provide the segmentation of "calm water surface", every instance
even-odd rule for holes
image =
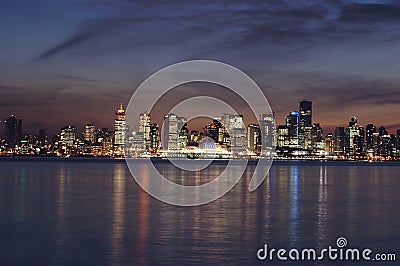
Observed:
[[[397,253],[397,262],[375,264],[378,265],[400,265],[400,164],[385,164],[373,165],[344,162],[307,162],[274,163],[269,176],[257,191],[250,193],[247,189],[254,166],[249,166],[244,176],[233,190],[215,202],[197,207],[176,207],[165,204],[151,197],[141,190],[131,177],[124,161],[66,160],[45,161],[37,160],[1,160],[0,168],[0,265],[192,265],[292,265],[294,262],[258,261],[255,253],[266,243],[273,248],[313,248],[320,249],[335,244],[338,237],[343,236],[347,238],[349,246],[363,248],[368,247],[377,252]],[[158,170],[177,182],[187,180],[196,183],[211,179],[226,167],[220,164],[212,165],[200,174],[185,173],[166,163],[158,163]],[[365,265],[362,261],[355,265]]]

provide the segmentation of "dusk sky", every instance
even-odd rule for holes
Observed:
[[[314,122],[319,122],[326,128],[347,125],[349,118],[355,115],[361,124],[373,123],[378,126],[383,125],[392,131],[400,129],[400,1],[267,1],[173,1],[86,0],[66,1],[2,1],[0,11],[0,116],[2,120],[14,114],[23,120],[24,132],[36,133],[38,128],[48,128],[51,135],[67,124],[76,125],[80,131],[83,124],[92,123],[99,127],[113,128],[114,114],[121,101],[125,106],[136,87],[150,75],[164,67],[184,60],[205,59],[221,61],[232,65],[244,71],[258,83],[266,95],[276,116],[277,123],[281,124],[285,115],[297,109],[301,99],[313,100],[314,106]],[[208,87],[197,86],[198,91]]]

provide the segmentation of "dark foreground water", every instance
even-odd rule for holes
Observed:
[[[396,254],[398,262],[354,263],[336,262],[341,265],[400,265],[400,164],[386,164],[372,165],[359,163],[279,162],[273,165],[270,176],[255,192],[250,193],[247,189],[253,166],[249,166],[245,175],[234,189],[217,201],[198,207],[176,207],[165,204],[149,196],[141,190],[132,178],[124,162],[87,160],[25,161],[1,160],[0,165],[0,265],[188,265],[192,264],[203,265],[291,265],[295,262],[263,261],[257,261],[256,253],[266,242],[270,248],[309,248],[322,249],[331,245],[336,247],[336,239],[341,236],[347,239],[349,247],[370,248],[375,252]],[[208,179],[225,167],[221,164],[213,165],[201,175],[183,174],[169,164],[159,163],[158,169],[172,178],[176,175],[181,179]],[[326,259],[322,263],[333,264]]]

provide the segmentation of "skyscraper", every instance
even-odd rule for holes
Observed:
[[[376,133],[377,132],[376,127],[372,124],[368,124],[366,127],[366,137],[367,149],[369,150],[373,150],[373,145],[374,133]]]
[[[47,129],[39,129],[39,133],[38,138],[39,146],[42,147],[48,144],[48,142]]]
[[[86,124],[84,128],[83,137],[84,141],[90,144],[96,143],[94,142],[96,141],[95,134],[95,126],[92,124]]]
[[[154,123],[153,122],[150,126],[150,144],[151,142],[150,148],[150,152],[154,152],[153,153],[157,152],[159,145],[160,140],[159,139],[159,129],[158,124]]]
[[[5,120],[5,140],[9,147],[13,148],[18,145],[19,145],[22,137],[22,120],[20,119],[16,119],[16,115],[10,115],[12,116]]]
[[[150,136],[151,126],[151,118],[150,114],[145,113],[141,113],[139,117],[139,133],[141,133],[143,134],[144,144],[146,151],[149,151],[151,147],[151,140]]]
[[[247,128],[248,145],[248,149],[256,153],[260,153],[261,149],[261,137],[260,126],[257,124],[249,124]]]
[[[286,118],[286,126],[288,127],[289,147],[294,148],[298,148],[299,146],[299,112],[295,111],[293,112],[291,112]]]
[[[171,113],[164,117],[164,124],[162,129],[163,133],[163,150],[178,150],[186,146],[187,140],[187,128],[186,124],[187,122],[186,118],[177,116],[177,115]],[[186,136],[184,135],[186,131]],[[186,142],[184,141],[186,137]]]
[[[275,122],[273,114],[261,114],[260,119],[260,128],[261,138],[264,138],[262,143],[261,141],[262,148],[261,146],[261,151],[264,155],[276,146],[275,131]]]
[[[311,144],[312,132],[311,134],[312,128],[312,101],[302,100],[300,103],[300,109],[299,130],[299,147],[303,149],[307,149],[310,150],[312,145]]]
[[[127,123],[125,119],[125,111],[122,104],[120,104],[120,106],[116,113],[116,117],[114,127],[115,128],[114,135],[114,148],[118,156],[119,155],[124,155],[124,146],[126,143],[127,127]]]
[[[76,138],[75,126],[69,125],[61,129],[60,136],[61,143],[66,146],[70,146],[68,147],[74,146]]]
[[[238,153],[242,151],[245,151],[247,147],[247,131],[245,126],[243,122],[243,117],[242,115],[234,114],[225,114],[221,116],[221,120],[222,126],[226,129],[229,136],[230,147],[231,149],[234,153]]]

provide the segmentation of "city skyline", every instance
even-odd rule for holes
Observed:
[[[106,128],[110,129],[114,127],[114,112],[111,111],[112,120],[105,123],[96,124],[92,122],[76,121],[68,120],[72,123],[64,122],[57,126],[50,127],[55,129],[53,133],[48,128],[44,127],[37,127],[32,130],[30,129],[26,130],[24,126],[21,132],[23,134],[36,134],[41,129],[45,129],[49,136],[56,135],[60,133],[60,128],[64,126],[73,125],[78,129],[77,134],[83,134],[86,125],[95,125],[99,128]],[[348,125],[348,121],[352,118],[355,117],[359,118],[361,116],[354,114],[346,119],[344,118],[342,123],[337,125],[327,125],[320,121],[314,119],[314,122],[318,122],[324,129],[328,129],[326,134],[333,133],[337,127],[345,127]],[[400,123],[393,122],[390,126],[368,120],[359,122],[361,124],[366,126],[369,124],[384,126],[390,134],[396,134],[400,127]],[[199,121],[203,122],[212,120],[212,118],[204,118],[200,117],[193,120],[188,121],[188,125],[190,123],[195,126],[189,128],[192,130],[203,130],[205,125],[197,122],[193,123],[193,121]],[[274,117],[276,125],[285,124],[287,114],[279,112],[281,115],[278,117],[274,111]],[[20,120],[24,120],[25,125],[26,119],[14,114],[16,113],[14,112],[6,118],[0,119],[0,123],[4,124],[10,117],[14,117]],[[296,109],[295,107],[286,112],[289,114],[295,111],[300,115],[301,111],[301,107]],[[258,121],[248,120],[244,116],[244,123],[247,125],[245,126],[256,123]],[[314,107],[315,103],[308,99],[302,99],[301,102],[312,102]],[[153,121],[159,125],[162,125],[162,121]],[[3,126],[3,132],[2,136],[4,137],[6,128]],[[130,125],[136,128],[140,127],[139,122],[137,125]],[[318,113],[313,112],[313,116],[318,116]],[[222,115],[223,114],[216,114],[215,117]],[[125,106],[122,102],[119,105]],[[164,115],[159,115],[160,117],[164,117]]]
[[[149,156],[174,157],[219,156],[219,158],[264,157],[273,157],[280,158],[293,157],[343,159],[400,159],[400,127],[395,134],[390,134],[384,126],[371,124],[361,125],[355,116],[350,119],[347,127],[338,127],[332,132],[326,132],[319,122],[313,121],[313,102],[302,99],[299,104],[298,109],[290,112],[285,118],[285,124],[277,124],[274,119],[273,114],[260,114],[258,123],[246,123],[243,114],[229,114],[225,113],[213,118],[208,118],[210,122],[198,130],[189,127],[187,118],[171,113],[165,114],[163,122],[160,127],[148,113],[140,113],[137,117],[135,124],[127,124],[126,112],[121,102],[115,114],[114,129],[98,128],[92,124],[86,124],[82,134],[77,134],[75,125],[67,125],[61,128],[58,135],[49,138],[46,129],[39,129],[39,135],[22,135],[22,119],[12,116],[5,120],[5,136],[1,143],[0,148],[2,155],[20,155],[85,156],[138,157]]]
[[[397,1],[362,0],[292,2],[234,1],[226,5],[212,1],[198,2],[188,1],[174,3],[138,1],[123,1],[119,4],[107,1],[46,1],[35,3],[16,1],[4,3],[0,12],[1,16],[2,52],[0,56],[0,114],[3,119],[12,114],[25,119],[25,129],[47,128],[50,133],[59,129],[58,120],[82,128],[86,122],[111,128],[113,119],[109,110],[113,110],[115,102],[121,102],[125,105],[135,89],[147,77],[166,66],[187,60],[206,59],[221,61],[241,69],[256,81],[267,96],[272,108],[279,119],[291,111],[295,100],[305,98],[315,101],[315,109],[319,110],[315,117],[325,127],[345,126],[347,118],[357,115],[360,121],[384,124],[392,133],[400,126],[396,116],[400,102],[400,62],[398,58],[400,51],[400,5]],[[213,88],[189,85],[184,89],[208,94]],[[217,94],[225,93],[220,89]]]

